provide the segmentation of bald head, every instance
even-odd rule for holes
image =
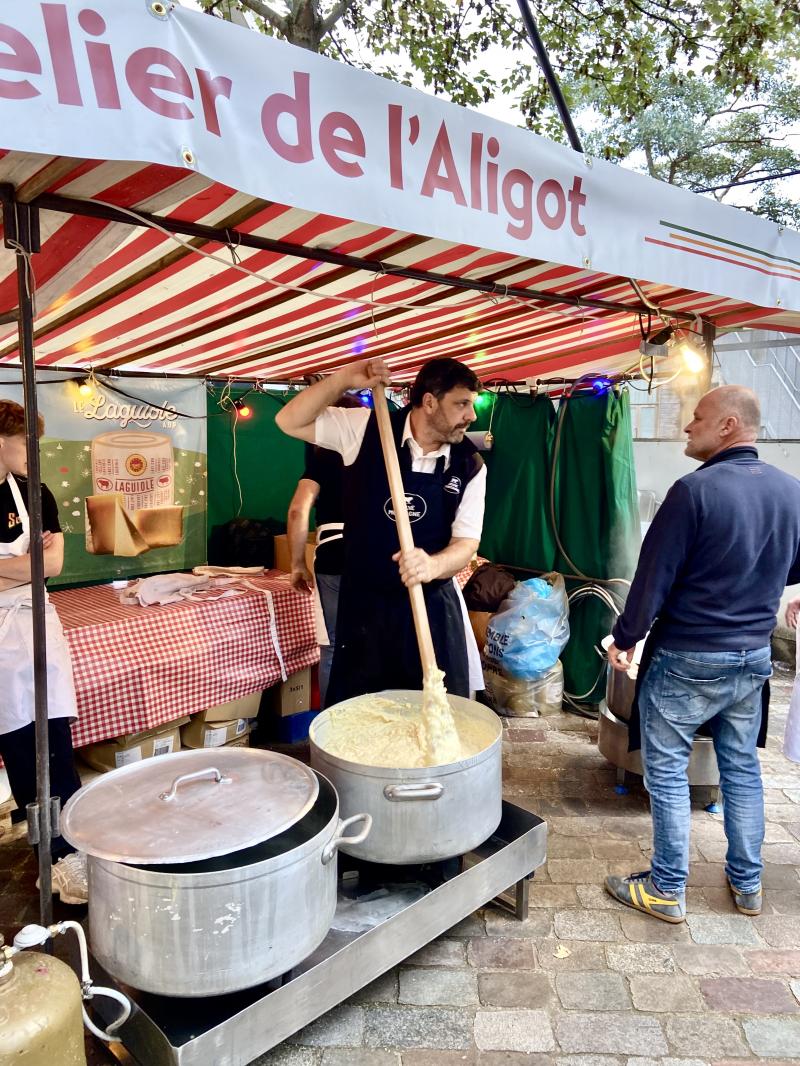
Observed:
[[[755,442],[760,431],[761,419],[759,400],[754,392],[746,387],[735,385],[725,385],[712,390],[705,394],[697,404],[692,422],[685,429],[688,439],[685,451],[688,456],[705,461],[724,450],[736,446]]]

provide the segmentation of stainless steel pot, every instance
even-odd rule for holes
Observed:
[[[312,767],[332,780],[339,796],[343,817],[358,810],[370,813],[374,829],[367,840],[342,842],[342,850],[350,855],[378,863],[403,864],[437,861],[467,852],[490,837],[500,822],[502,798],[502,724],[490,709],[462,697],[447,696],[457,713],[477,718],[491,727],[493,739],[485,749],[468,759],[446,765],[409,769],[365,766],[329,754],[324,746],[331,727],[331,711],[346,709],[350,701],[345,701],[315,717],[310,733]],[[379,694],[421,707],[421,692],[391,691]]]
[[[119,980],[145,991],[167,996],[206,997],[254,986],[288,971],[316,948],[327,935],[336,907],[337,849],[346,841],[356,844],[368,835],[372,819],[361,813],[340,822],[338,798],[330,781],[313,773],[315,798],[309,809],[288,828],[261,843],[228,853],[178,863],[146,864],[123,862],[89,853],[89,924],[92,950],[100,963]],[[177,776],[170,789],[160,793],[161,802],[179,801],[182,793],[224,789],[225,755],[221,750],[190,753],[206,759],[205,776],[199,771]],[[205,832],[212,838],[217,819],[212,806],[207,806]],[[257,812],[242,806],[237,821],[258,822]],[[159,758],[180,770],[181,753]],[[70,840],[69,823],[74,821],[69,803],[65,809],[65,834]],[[362,830],[348,838],[345,831],[359,822]],[[272,760],[285,758],[261,752]],[[196,828],[202,840],[203,823]]]

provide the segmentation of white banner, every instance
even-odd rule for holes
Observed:
[[[580,154],[530,133],[218,19],[152,0],[5,0],[0,11],[0,147],[49,155],[143,161],[190,168],[248,194],[309,210],[534,258],[736,298],[765,307],[800,310],[800,234],[746,213]]]

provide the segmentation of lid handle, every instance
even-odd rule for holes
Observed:
[[[173,780],[171,787],[169,791],[160,793],[160,799],[168,802],[176,799],[178,787],[183,784],[193,781],[212,777],[217,784],[230,784],[233,779],[223,776],[217,767],[209,767],[188,774],[180,775]]]

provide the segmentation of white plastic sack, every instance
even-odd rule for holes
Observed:
[[[486,691],[494,710],[499,714],[516,717],[534,717],[551,715],[561,713],[563,697],[563,671],[561,663],[558,659],[553,666],[538,678],[530,680],[520,679],[507,676],[489,663],[484,660],[484,675]]]
[[[551,574],[543,578],[536,578],[518,583],[489,622],[484,651],[484,659],[507,677],[530,681],[536,680],[555,665],[569,637],[568,604],[563,576]]]

